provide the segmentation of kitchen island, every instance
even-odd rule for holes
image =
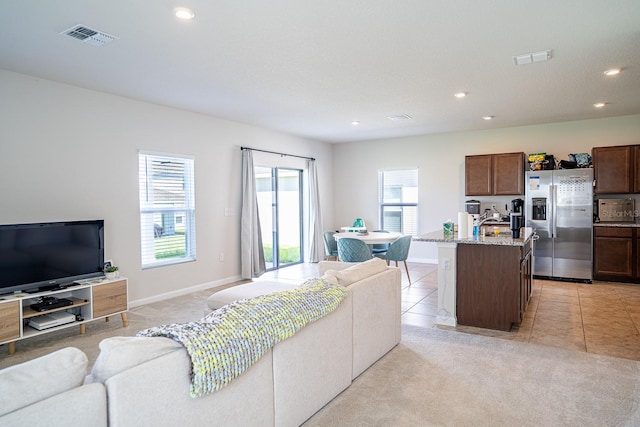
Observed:
[[[452,237],[444,237],[442,230],[414,237],[413,241],[435,242],[438,248],[438,304],[437,323],[450,326],[464,325],[509,331],[514,323],[520,323],[528,304],[532,290],[532,239],[534,235],[534,228],[526,227],[521,230],[521,238],[513,239],[510,231],[474,237],[459,237],[456,232]]]

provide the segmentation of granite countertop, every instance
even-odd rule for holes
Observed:
[[[640,228],[640,223],[632,222],[601,222],[599,223],[594,223],[593,226],[596,227],[619,227],[636,228]]]
[[[452,237],[444,237],[442,229],[440,230],[413,237],[412,241],[417,241],[443,243],[474,244],[493,245],[524,246],[531,238],[534,233],[535,229],[531,227],[525,227],[521,229],[521,237],[517,239],[511,238],[511,232],[507,233],[502,233],[497,236],[491,236],[463,237],[459,237],[456,231]]]

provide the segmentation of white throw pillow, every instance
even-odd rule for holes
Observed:
[[[130,368],[174,351],[180,348],[184,348],[181,344],[168,338],[158,337],[113,337],[102,340],[99,345],[100,351],[87,382],[104,382],[111,377]]]
[[[67,347],[41,357],[3,369],[0,373],[0,416],[64,392],[82,385],[87,372],[88,360],[86,355],[79,349],[72,347]],[[29,420],[25,420],[25,424],[29,424]]]
[[[387,262],[379,258],[374,258],[361,263],[355,264],[345,269],[337,271],[333,270],[328,270],[325,275],[329,273],[337,278],[339,284],[343,286],[347,286],[351,284],[387,270]]]

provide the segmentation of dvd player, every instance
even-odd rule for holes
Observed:
[[[64,311],[60,311],[58,312],[51,313],[44,315],[42,315],[31,318],[28,325],[33,328],[38,330],[42,330],[61,325],[69,323],[74,322],[76,319],[75,315]]]
[[[48,297],[44,296],[46,297],[42,297],[40,302],[29,305],[33,310],[38,311],[44,311],[72,305],[74,302],[68,299],[60,298]]]

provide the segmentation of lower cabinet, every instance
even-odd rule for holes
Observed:
[[[126,312],[128,308],[127,278],[119,278],[114,280],[90,279],[64,289],[33,294],[13,294],[0,297],[0,344],[8,344],[9,355],[14,353],[16,341],[76,325],[80,327],[80,334],[84,333],[86,322],[117,314],[121,315],[123,326],[127,326]],[[44,297],[50,297],[72,301],[70,305],[42,311],[37,311],[30,307]],[[66,316],[64,323],[56,322],[50,328],[45,321],[51,321],[56,314],[63,313],[72,317]],[[32,320],[39,321],[38,327],[32,327]]]
[[[640,271],[638,271],[638,259],[640,256],[640,234],[636,228],[628,227],[618,227],[596,226],[594,229],[594,268],[593,275],[594,279],[627,282],[636,282],[640,277]]]
[[[530,299],[532,290],[532,261],[531,240],[523,246],[467,244],[458,244],[457,249],[456,306],[457,324],[509,331],[514,324],[519,324],[522,320]]]

